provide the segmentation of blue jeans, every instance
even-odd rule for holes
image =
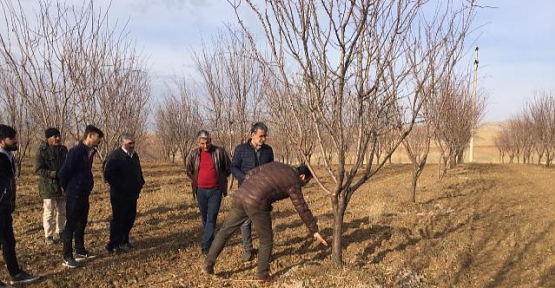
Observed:
[[[200,245],[202,250],[207,252],[210,248],[211,245],[214,238],[215,231],[218,213],[220,208],[222,197],[222,192],[218,189],[209,189],[197,188],[197,199],[202,218],[202,236]]]

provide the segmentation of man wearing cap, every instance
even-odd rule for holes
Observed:
[[[327,247],[327,243],[320,234],[316,220],[304,199],[301,187],[307,184],[313,176],[307,166],[303,165],[296,168],[279,162],[272,162],[251,169],[246,175],[244,181],[238,191],[234,193],[232,208],[229,212],[210,249],[203,268],[209,274],[214,274],[214,263],[230,237],[242,224],[247,219],[251,219],[259,238],[258,265],[258,281],[266,282],[271,280],[269,265],[271,253],[273,246],[273,235],[271,213],[273,203],[283,199],[290,198],[295,209],[315,240]]]
[[[229,157],[226,151],[222,148],[211,144],[211,138],[207,130],[202,130],[197,133],[198,147],[192,150],[187,157],[186,162],[186,169],[188,177],[192,180],[192,188],[193,198],[196,197],[202,217],[202,236],[200,244],[202,253],[207,254],[213,241],[218,212],[219,212],[222,196],[227,196],[227,177],[231,174]]]
[[[66,158],[68,150],[67,147],[61,144],[60,130],[52,127],[45,130],[45,135],[46,141],[40,144],[36,157],[35,166],[35,172],[39,177],[39,195],[43,201],[43,223],[46,245],[52,245],[54,241],[59,239],[66,222],[66,204],[59,180],[58,174]]]

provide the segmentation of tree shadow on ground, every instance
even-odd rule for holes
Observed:
[[[542,275],[538,284],[538,286],[543,287],[555,287],[555,265],[553,265],[548,269],[547,269],[543,275]]]
[[[512,273],[522,273],[523,271],[518,266],[513,264],[522,262],[523,258],[527,256],[531,249],[537,244],[543,241],[549,241],[548,236],[555,226],[555,222],[550,222],[549,225],[534,237],[522,245],[515,245],[514,249],[509,253],[500,269],[491,277],[491,281],[484,288],[504,287],[503,280]],[[540,281],[542,287],[554,287],[555,281],[555,267],[552,266],[541,278]],[[458,274],[463,274],[466,272],[461,270]]]
[[[311,236],[309,235],[301,238],[300,236],[288,239],[274,246],[282,247],[283,246],[287,248],[283,249],[276,249],[280,251],[273,253],[274,259],[279,259],[280,257],[284,257],[292,255],[298,256],[294,262],[290,262],[279,270],[275,271],[273,275],[283,275],[295,267],[311,262],[320,262],[322,261],[331,255],[331,246],[327,247],[317,244]],[[325,228],[320,230],[321,235],[331,235],[332,230],[329,228]],[[315,252],[314,256],[310,257],[305,257],[306,254],[310,254]]]

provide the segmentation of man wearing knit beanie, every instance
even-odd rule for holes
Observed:
[[[59,137],[61,135],[60,131],[56,128],[50,127],[45,130],[45,138],[48,139],[52,137],[57,135]]]
[[[62,189],[59,180],[58,173],[66,158],[68,150],[65,146],[61,144],[60,130],[51,127],[45,130],[45,135],[46,141],[40,144],[38,151],[36,154],[35,172],[39,177],[39,194],[43,202],[43,225],[45,236],[46,245],[52,245],[59,239],[66,222],[66,204]]]

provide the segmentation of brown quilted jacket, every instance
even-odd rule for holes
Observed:
[[[244,181],[234,196],[238,200],[249,206],[265,211],[271,211],[273,202],[287,198],[290,198],[295,208],[306,226],[311,233],[318,233],[318,226],[314,217],[303,197],[300,184],[297,170],[291,166],[278,162],[271,162],[251,169],[247,174]]]

